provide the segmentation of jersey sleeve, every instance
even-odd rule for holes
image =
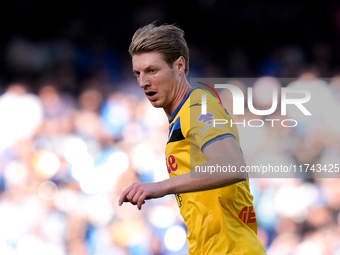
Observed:
[[[190,142],[198,146],[203,153],[207,146],[215,141],[229,137],[233,137],[239,142],[238,134],[236,124],[233,124],[233,119],[219,103],[211,99],[211,98],[207,100],[207,110],[206,114],[202,114],[202,106],[200,98],[201,93],[191,100],[190,105],[189,112],[188,112],[190,120],[189,130],[185,132],[189,132],[190,138]],[[209,94],[207,97],[211,97]]]

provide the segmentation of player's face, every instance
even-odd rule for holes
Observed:
[[[141,53],[137,54],[132,57],[133,70],[137,78],[137,80],[140,86],[144,91],[145,95],[154,107],[163,107],[166,111],[170,109],[173,103],[175,92],[174,88],[176,84],[177,77],[174,68],[170,68],[168,64],[164,59],[162,54],[158,52],[150,52],[146,53]]]

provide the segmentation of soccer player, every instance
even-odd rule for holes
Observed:
[[[221,125],[214,127],[211,123],[212,116],[216,119],[227,119],[231,118],[223,107],[212,99],[204,90],[190,86],[186,77],[189,70],[189,50],[186,43],[183,30],[174,25],[165,25],[157,26],[150,24],[137,30],[134,35],[128,51],[132,57],[133,71],[141,88],[153,106],[163,108],[169,120],[169,136],[166,148],[166,162],[170,178],[161,182],[149,183],[133,183],[120,195],[119,206],[128,201],[140,209],[147,199],[159,198],[169,194],[175,194],[181,214],[188,229],[189,254],[204,254],[208,255],[229,254],[265,254],[264,248],[257,236],[257,224],[247,174],[240,171],[223,173],[219,178],[211,178],[210,172],[200,173],[199,178],[191,178],[190,173],[196,165],[202,167],[211,166],[234,166],[238,169],[246,165],[239,145],[238,133],[236,126]],[[201,109],[201,96],[206,93],[207,113],[202,116]]]

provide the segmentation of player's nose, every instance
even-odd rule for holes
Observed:
[[[150,82],[147,76],[148,75],[143,74],[145,73],[140,73],[139,76],[138,80],[140,87],[144,89],[144,87],[150,85]]]

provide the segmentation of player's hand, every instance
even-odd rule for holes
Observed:
[[[120,206],[125,202],[129,202],[134,205],[137,205],[138,209],[140,210],[145,202],[146,199],[149,199],[162,197],[166,195],[164,189],[164,185],[162,185],[158,182],[154,183],[142,183],[136,182],[131,185],[122,193],[120,198],[119,201],[119,206]]]

